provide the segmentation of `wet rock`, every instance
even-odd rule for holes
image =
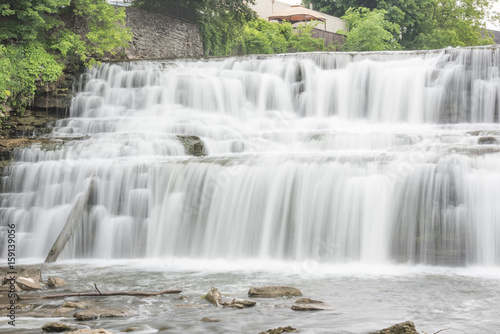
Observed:
[[[34,281],[32,278],[23,277],[19,277],[16,281],[17,285],[24,291],[30,291],[43,289],[43,286]]]
[[[279,327],[275,329],[270,329],[264,332],[260,332],[259,334],[278,334],[283,333],[294,332],[298,331],[296,329],[291,327],[292,326],[289,326],[285,327]]]
[[[125,317],[133,315],[131,312],[123,310],[109,309],[91,309],[89,310],[76,312],[73,316],[78,320],[83,321],[104,318],[108,318]]]
[[[171,329],[171,326],[165,325],[167,326],[163,326],[158,329],[158,332],[161,332],[166,331]]]
[[[211,318],[205,317],[200,320],[203,322],[220,322],[223,320],[219,318]]]
[[[374,332],[371,334],[418,334],[418,333],[413,322],[409,321],[405,321],[407,322],[400,323],[384,329],[380,331]]]
[[[72,314],[76,309],[74,308],[64,307],[60,307],[62,308],[59,308],[54,311],[54,315],[59,316],[67,316]]]
[[[292,305],[291,309],[295,311],[316,311],[326,310],[330,310],[334,309],[330,306],[323,303],[308,303],[306,304],[296,304]]]
[[[301,298],[295,301],[297,302],[294,303],[301,304],[307,304],[314,303],[321,304],[324,302],[316,300],[315,300],[308,298]]]
[[[85,309],[96,306],[96,303],[87,302],[75,301],[67,301],[62,304],[63,309],[64,308],[70,308],[77,309],[77,308],[81,309]]]
[[[482,137],[478,138],[478,144],[481,145],[489,145],[496,144],[497,142],[495,137],[492,137],[488,136],[486,137]]]
[[[217,288],[212,287],[210,291],[204,298],[215,306],[220,306],[221,302],[221,295],[218,290]]]
[[[251,300],[238,300],[234,299],[231,301],[227,301],[222,303],[223,306],[226,307],[244,308],[245,307],[252,307],[256,305],[256,302]]]
[[[16,269],[17,273],[17,278],[25,278],[32,279],[34,283],[39,283],[41,280],[41,273],[40,269],[32,266],[27,266],[25,267],[19,267]],[[0,142],[0,147],[8,149],[13,149],[17,147],[28,145],[29,141],[25,139],[2,139]],[[13,275],[7,273],[11,270],[7,267],[0,267],[0,276],[9,277]]]
[[[59,277],[50,276],[47,281],[47,286],[52,288],[61,287],[67,285],[68,283],[63,279]]]
[[[140,330],[140,328],[138,327],[129,327],[120,331],[123,332],[132,332]]]
[[[62,332],[75,330],[78,328],[69,325],[67,324],[56,322],[48,322],[43,325],[41,329],[46,332]]]
[[[80,329],[78,330],[65,333],[67,334],[113,334],[113,332],[103,329]]]
[[[263,287],[251,287],[247,294],[251,297],[272,298],[278,297],[297,296],[302,296],[302,292],[298,289],[293,287],[279,286],[267,286]]]
[[[186,154],[196,156],[205,156],[206,154],[204,144],[203,142],[199,137],[195,136],[177,135],[177,137],[182,144],[184,145],[186,152]]]
[[[246,307],[242,304],[237,303],[225,302],[227,303],[223,303],[223,307],[229,307],[241,309],[245,308]]]

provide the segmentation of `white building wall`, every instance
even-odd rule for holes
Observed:
[[[260,18],[268,20],[268,17],[273,14],[281,12],[292,6],[290,5],[279,1],[271,0],[256,0],[254,5],[250,5],[257,13]],[[345,21],[339,18],[322,13],[319,13],[326,18],[326,31],[332,32],[336,33],[338,30],[342,30],[347,31],[347,27]],[[325,30],[325,23],[319,23],[316,28],[318,29]]]

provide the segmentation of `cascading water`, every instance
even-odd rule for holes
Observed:
[[[435,51],[363,54],[307,54],[201,61],[169,61],[108,64],[87,71],[80,79],[78,93],[72,102],[69,118],[59,121],[51,135],[53,144],[33,146],[15,151],[15,160],[2,177],[1,209],[2,233],[6,234],[6,223],[16,223],[19,258],[44,258],[63,227],[73,205],[91,178],[96,180],[86,218],[62,253],[65,258],[171,258],[310,260],[327,263],[357,262],[374,264],[403,263],[498,266],[500,262],[500,66],[500,48],[478,48]],[[198,136],[204,143],[204,156],[189,156],[179,136]],[[0,238],[2,258],[6,259],[5,235]]]

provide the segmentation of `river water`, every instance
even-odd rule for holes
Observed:
[[[357,54],[319,53],[191,61],[187,60],[104,64],[85,73],[77,84],[68,119],[59,120],[50,136],[54,142],[15,151],[15,162],[4,172],[0,202],[2,260],[6,258],[6,223],[15,224],[18,262],[42,262],[66,222],[70,212],[92,183],[90,199],[81,223],[56,264],[46,266],[45,271],[66,277],[78,291],[92,290],[90,284],[96,281],[107,290],[160,290],[164,288],[181,288],[189,303],[197,303],[212,285],[231,296],[244,297],[251,285],[291,285],[299,287],[308,297],[320,299],[335,307],[332,311],[302,314],[289,310],[293,300],[262,300],[250,310],[178,309],[173,296],[138,301],[130,298],[107,301],[115,305],[124,303],[140,313],[126,321],[101,320],[95,323],[117,331],[128,323],[148,325],[147,333],[168,325],[170,332],[254,332],[291,324],[309,333],[364,333],[407,320],[414,320],[418,329],[431,333],[450,327],[457,333],[495,332],[500,326],[495,311],[499,309],[500,217],[500,76],[500,50],[495,47],[430,51]],[[203,144],[203,156],[190,156],[181,136],[198,136]],[[225,321],[210,324],[198,322],[204,316],[224,317]],[[26,326],[39,326],[38,320],[27,319]]]

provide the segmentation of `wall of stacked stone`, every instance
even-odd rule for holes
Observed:
[[[144,11],[131,7],[126,7],[126,13],[127,17],[126,22],[126,26],[130,28],[134,36],[128,48],[125,49],[125,55],[128,60],[149,59],[188,58],[194,58],[203,56],[203,46],[199,29],[197,25],[193,23],[159,14]]]

